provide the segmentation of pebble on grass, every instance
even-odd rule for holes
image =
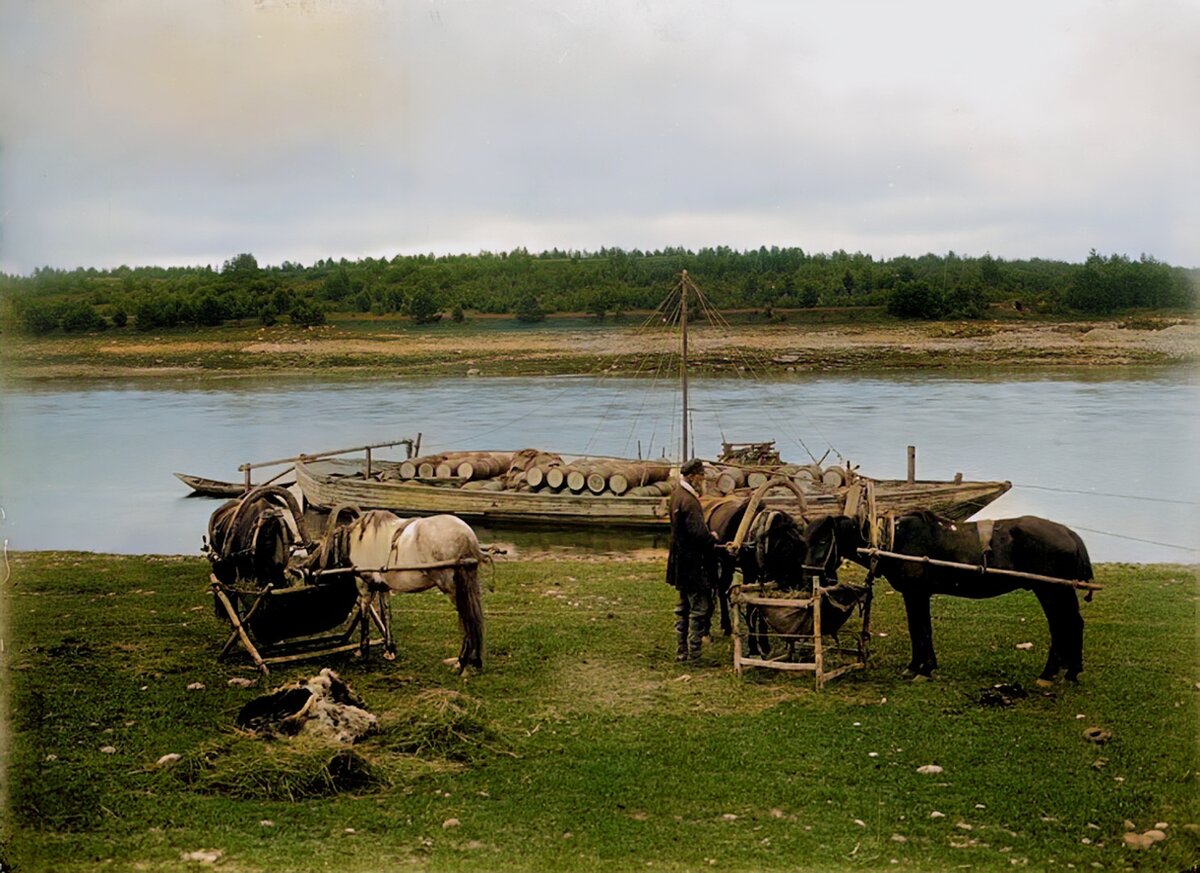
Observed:
[[[940,766],[935,764],[926,764],[928,765],[923,765],[917,768],[917,772],[924,775],[934,775],[943,773],[944,769]]]
[[[459,819],[453,817],[446,819],[442,824],[443,830],[458,827],[462,824]]]
[[[186,690],[192,691],[199,690],[204,690],[206,686],[200,682],[194,682],[186,685]]]
[[[161,756],[156,762],[155,766],[161,768],[170,766],[176,763],[180,760],[181,756],[179,753],[168,753]]]
[[[181,854],[181,860],[207,864],[214,864],[223,856],[223,851],[218,849],[203,849]]]
[[[100,748],[99,751],[104,754],[116,754],[116,748],[110,745],[107,745]]]

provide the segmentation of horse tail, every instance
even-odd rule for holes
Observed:
[[[472,542],[468,557],[474,560],[474,564],[460,564],[454,568],[455,602],[463,635],[463,640],[459,658],[459,669],[460,673],[469,666],[482,670],[484,645],[484,621],[482,605],[482,590],[479,573],[480,567],[485,558],[477,543]]]
[[[1082,539],[1074,530],[1068,529],[1071,536],[1075,543],[1079,562],[1078,572],[1081,581],[1091,581],[1094,577],[1093,569],[1087,549]]]

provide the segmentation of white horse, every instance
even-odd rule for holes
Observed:
[[[365,626],[372,592],[415,593],[435,587],[452,599],[459,617],[463,638],[458,657],[447,661],[461,672],[468,667],[482,668],[484,625],[479,565],[485,558],[473,529],[455,515],[444,515],[416,518],[402,518],[384,510],[371,510],[337,529],[339,563],[346,562],[357,571]],[[385,630],[385,658],[395,657],[389,630]]]

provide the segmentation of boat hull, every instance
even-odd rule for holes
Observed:
[[[473,491],[459,488],[450,482],[442,485],[411,481],[367,479],[364,462],[338,459],[295,464],[297,482],[308,504],[325,510],[348,503],[363,509],[387,509],[403,516],[453,514],[470,521],[535,526],[606,526],[655,529],[669,526],[668,497],[620,496],[546,492]],[[876,480],[876,503],[879,512],[929,510],[954,520],[964,520],[1012,488],[1010,482],[961,482]],[[806,519],[841,513],[844,506],[845,488],[806,492]],[[768,497],[763,505],[799,514],[794,497]]]

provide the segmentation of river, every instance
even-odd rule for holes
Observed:
[[[428,379],[336,381],[273,377],[224,383],[156,379],[121,383],[7,384],[0,396],[0,506],[7,548],[21,550],[67,549],[116,553],[197,554],[214,501],[189,497],[173,470],[234,481],[238,464],[422,435],[422,450],[543,448],[561,452],[656,456],[679,442],[677,385],[659,381],[593,377]],[[1010,479],[1015,488],[980,514],[989,518],[1034,513],[1066,523],[1081,532],[1095,561],[1194,563],[1200,558],[1200,383],[1189,370],[1152,368],[1145,370],[956,376],[937,374],[799,376],[762,383],[730,379],[692,380],[693,446],[700,456],[715,456],[722,441],[777,440],[785,459],[803,462],[829,451],[826,463],[848,459],[869,475],[900,478],[905,474],[907,445],[916,445],[918,478]],[[592,533],[546,535],[483,530],[483,538],[509,539],[523,546],[553,544],[609,549],[654,543],[650,539]]]

